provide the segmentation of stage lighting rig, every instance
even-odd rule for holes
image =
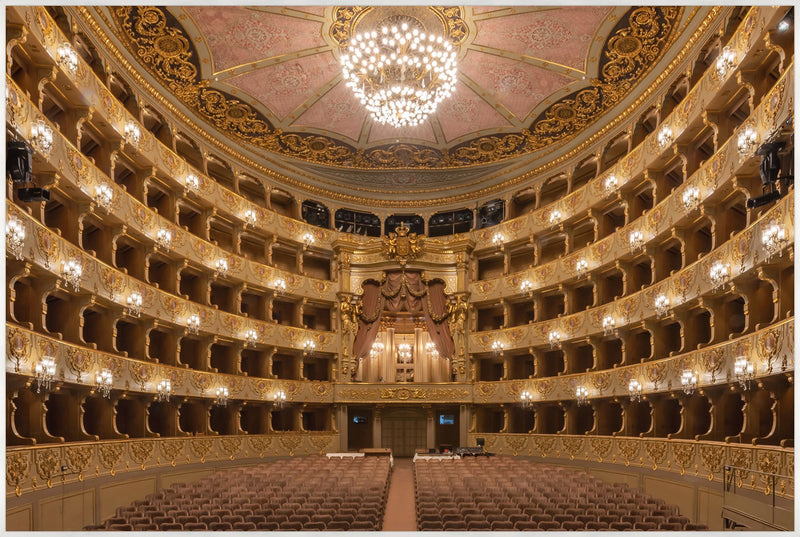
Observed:
[[[755,154],[761,157],[761,162],[759,168],[759,173],[762,183],[762,195],[748,199],[747,204],[748,209],[762,206],[779,199],[785,194],[793,183],[793,174],[782,172],[780,153],[787,147],[787,142],[779,140],[765,142],[758,148]],[[793,148],[789,156],[789,161],[793,161]],[[793,147],[793,134],[790,138],[790,147]]]

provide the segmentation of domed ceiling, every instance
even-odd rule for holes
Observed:
[[[557,6],[343,7],[194,6],[161,8],[136,6],[98,9],[119,42],[148,73],[200,119],[249,150],[328,182],[360,185],[377,179],[380,188],[401,190],[410,186],[435,190],[444,177],[461,185],[478,184],[482,178],[507,166],[510,160],[543,153],[569,142],[601,120],[604,114],[623,102],[687,32],[687,9],[680,7]],[[397,128],[375,122],[343,80],[339,57],[352,34],[366,29],[376,21],[398,13],[420,20],[429,32],[445,33],[458,50],[458,76],[453,95],[419,126]],[[421,172],[446,172],[428,174],[427,182],[420,180]]]

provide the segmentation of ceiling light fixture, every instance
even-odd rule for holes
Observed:
[[[456,52],[449,40],[443,37],[425,33],[417,20],[407,16],[399,25],[384,26],[378,31],[369,31],[358,34],[353,37],[341,57],[343,79],[365,106],[375,121],[397,127],[418,125],[437,109],[437,105],[452,94],[456,80]]]

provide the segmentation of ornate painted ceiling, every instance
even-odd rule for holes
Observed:
[[[395,190],[415,185],[432,191],[451,178],[457,184],[475,184],[480,176],[525,157],[540,155],[569,143],[597,125],[606,113],[627,99],[642,80],[685,39],[688,8],[677,7],[560,6],[340,7],[197,6],[164,8],[135,6],[98,9],[121,45],[144,70],[199,119],[252,152],[263,155],[302,174],[338,184],[358,170],[359,184],[379,170],[384,189]],[[458,77],[454,95],[421,125],[399,129],[374,122],[342,80],[339,56],[350,35],[395,11],[410,15],[446,33],[459,50]]]

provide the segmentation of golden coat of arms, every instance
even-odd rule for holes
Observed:
[[[402,263],[409,259],[413,259],[417,257],[421,254],[424,240],[424,235],[419,235],[415,233],[409,233],[410,229],[402,225],[383,238],[383,254],[392,259],[397,259]]]

